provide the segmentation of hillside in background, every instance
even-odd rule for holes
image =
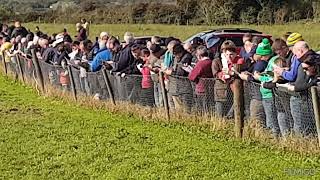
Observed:
[[[7,8],[11,8],[15,11],[21,11],[38,9],[43,8],[48,8],[52,5],[59,2],[62,3],[73,3],[78,5],[82,3],[89,2],[99,6],[106,6],[114,4],[115,5],[126,5],[138,3],[148,3],[152,2],[161,3],[176,3],[172,0],[161,0],[163,1],[155,0],[88,0],[38,0],[22,0],[24,1],[18,0],[0,0],[1,7],[2,6]]]
[[[281,24],[289,22],[304,20],[320,20],[320,0],[174,0],[112,0],[23,0],[0,0],[0,20],[5,21],[19,19],[27,22],[40,20],[47,23],[57,22],[64,23],[73,23],[79,21],[83,16],[94,23],[146,23],[169,24],[191,24],[196,25],[203,24],[210,25],[233,24],[243,23],[246,24]]]

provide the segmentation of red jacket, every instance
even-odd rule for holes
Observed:
[[[189,80],[190,80],[196,83],[196,92],[197,94],[201,94],[205,93],[205,81],[200,79],[203,78],[213,78],[212,70],[211,68],[212,60],[208,59],[210,58],[205,58],[203,59],[198,61],[198,62],[194,68],[190,73],[189,76]]]
[[[141,69],[142,77],[142,89],[148,89],[152,87],[151,71],[148,67],[144,67]]]

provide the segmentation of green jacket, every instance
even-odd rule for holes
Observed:
[[[275,56],[269,60],[267,67],[264,72],[264,73],[261,74],[259,81],[264,82],[269,82],[273,80],[273,76],[272,76],[267,72],[272,72],[273,70],[274,61],[280,56]],[[261,86],[260,91],[262,95],[262,99],[269,99],[273,97],[273,95],[272,90],[264,88],[263,89]]]

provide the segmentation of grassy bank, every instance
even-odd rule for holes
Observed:
[[[174,178],[185,179],[191,178],[222,179],[301,179],[319,178],[320,157],[315,155],[303,156],[278,150],[249,141],[244,142],[223,137],[218,133],[214,133],[201,128],[172,123],[148,122],[137,118],[111,113],[107,111],[89,108],[51,98],[40,97],[30,88],[6,79],[0,76],[0,178],[7,179],[86,179],[92,178],[99,179],[125,179],[129,178],[138,179],[170,179]]]
[[[276,38],[281,37],[284,33],[289,31],[294,32],[299,32],[302,34],[306,41],[308,41],[315,50],[320,50],[320,30],[319,32],[320,24],[318,23],[306,23],[299,22],[295,23],[281,25],[240,25],[218,26],[187,26],[165,25],[150,25],[128,24],[114,24],[96,25],[92,25],[90,29],[91,39],[94,40],[94,37],[99,35],[103,31],[107,31],[113,35],[118,36],[122,39],[124,32],[129,31],[134,32],[136,36],[151,35],[173,36],[184,40],[193,35],[199,32],[206,30],[222,27],[245,27],[255,29],[271,35]],[[63,31],[64,26],[70,31],[72,35],[76,35],[75,29],[75,25],[71,24],[42,24],[31,23],[25,25],[32,30],[34,30],[35,26],[39,26],[41,30],[50,34]]]

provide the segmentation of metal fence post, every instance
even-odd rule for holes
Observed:
[[[244,119],[244,94],[243,81],[240,79],[235,79],[234,84],[234,107],[235,125],[235,134],[237,138],[241,138],[243,137]]]
[[[164,77],[164,72],[160,71],[159,75],[159,79],[162,92],[163,99],[164,103],[164,107],[166,112],[166,116],[169,121],[170,119],[169,105],[168,101],[167,92],[165,88]]]
[[[317,131],[318,137],[319,147],[320,145],[320,109],[319,105],[320,106],[318,93],[317,91],[317,87],[312,87],[311,90],[313,106],[315,118]]]
[[[76,90],[75,85],[73,74],[71,68],[71,66],[69,65],[67,66],[70,80],[71,90],[73,94],[74,100],[77,101],[77,94]]]
[[[38,83],[40,83],[41,91],[44,92],[45,92],[44,82],[43,77],[40,66],[38,60],[37,56],[36,55],[35,49],[31,49],[32,59],[32,61],[34,65],[37,76],[37,78],[38,78],[40,82]]]
[[[110,80],[107,74],[106,69],[103,69],[102,71],[104,79],[108,92],[110,98],[113,104],[116,105],[114,96],[111,86]]]
[[[5,54],[6,53],[2,52],[2,59],[4,70],[6,77],[8,75],[7,66],[5,58]]]
[[[21,77],[21,79],[23,82],[24,83],[25,83],[24,74],[23,70],[22,69],[20,60],[21,60],[19,55],[17,53],[16,57],[17,63]]]

